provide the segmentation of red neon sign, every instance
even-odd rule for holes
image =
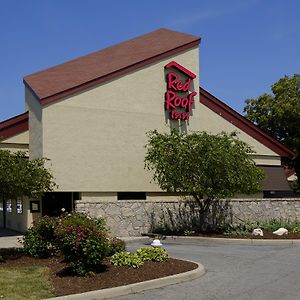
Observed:
[[[172,71],[167,74],[167,91],[165,94],[165,109],[170,111],[170,118],[175,120],[180,119],[185,120],[189,120],[191,108],[194,103],[194,97],[198,94],[194,91],[191,91],[191,80],[197,77],[196,75],[179,64],[173,61],[172,61],[165,66],[166,69],[173,67],[177,69],[187,77],[186,81],[180,80],[178,75]]]

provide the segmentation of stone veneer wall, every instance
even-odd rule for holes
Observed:
[[[167,222],[171,226],[181,223],[181,224],[190,222],[193,215],[197,215],[197,208],[189,205],[184,201],[137,201],[129,200],[125,201],[103,202],[86,202],[82,201],[76,201],[76,211],[85,212],[94,217],[105,217],[112,236],[138,236],[151,230],[151,225],[166,224]],[[282,198],[278,199],[239,199],[223,200],[219,202],[215,209],[219,213],[223,214],[225,219],[234,223],[239,223],[245,221],[265,221],[273,218],[287,220],[300,219],[300,198]]]

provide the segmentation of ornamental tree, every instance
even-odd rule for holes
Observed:
[[[196,132],[189,134],[183,134],[174,129],[171,133],[159,133],[155,130],[147,133],[148,137],[148,142],[146,146],[145,168],[153,172],[153,180],[164,190],[170,192],[177,192],[187,196],[191,196],[198,204],[203,216],[202,222],[204,222],[205,215],[208,211],[212,201],[230,197],[237,193],[249,194],[261,191],[261,182],[264,176],[263,171],[257,167],[249,154],[254,152],[245,142],[238,139],[235,133],[228,134],[222,133],[215,135],[209,134],[205,132]]]
[[[300,74],[296,74],[290,77],[286,76],[282,77],[279,81],[272,85],[272,94],[263,94],[257,98],[247,99],[245,108],[244,109],[247,118],[269,134],[275,138],[288,146],[295,151],[296,155],[291,161],[287,161],[285,162],[294,168],[298,176],[298,184],[300,179],[300,137],[299,133],[300,123]]]
[[[14,198],[24,196],[32,198],[39,198],[46,192],[51,192],[56,185],[52,175],[49,170],[44,167],[45,159],[44,158],[40,159],[28,160],[24,152],[11,153],[10,151],[4,150],[0,150],[0,193],[4,199]]]

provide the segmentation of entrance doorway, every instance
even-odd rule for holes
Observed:
[[[45,194],[42,200],[42,216],[48,215],[49,216],[58,216],[62,214],[64,212],[70,212],[74,210],[74,200],[77,200],[78,197],[74,197],[74,195],[79,193],[69,192],[50,192]]]

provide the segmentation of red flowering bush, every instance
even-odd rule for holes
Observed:
[[[60,243],[60,249],[69,265],[72,272],[73,273],[80,276],[84,276],[92,273],[107,255],[110,250],[110,245],[103,222],[99,222],[99,220],[90,218],[82,214],[74,213],[69,215],[56,227],[55,234]]]
[[[82,213],[74,212],[65,214],[60,217],[51,218],[46,216],[39,219],[33,225],[24,235],[23,244],[25,253],[31,256],[40,257],[48,257],[60,251],[64,256],[65,260],[69,265],[72,272],[76,275],[83,276],[91,274],[108,254],[113,250],[108,239],[104,220],[100,218],[92,218]]]

